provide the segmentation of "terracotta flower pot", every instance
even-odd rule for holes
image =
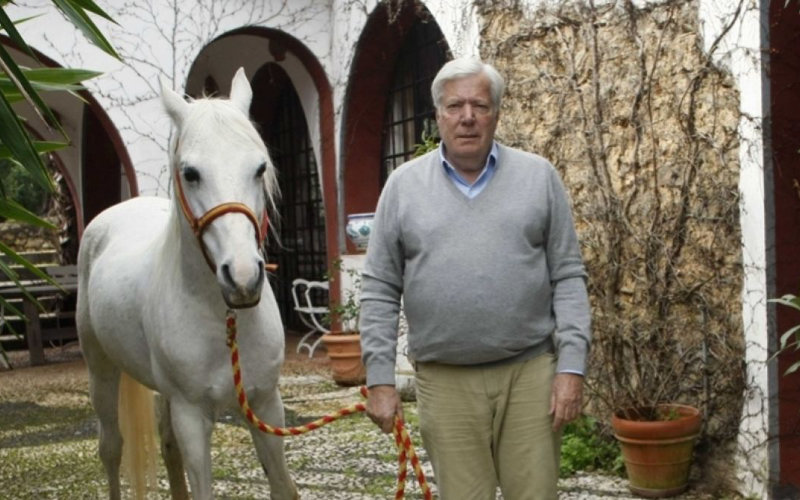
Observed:
[[[689,406],[673,404],[658,405],[658,413],[669,417],[661,420],[631,420],[620,411],[612,417],[612,425],[616,437],[620,443],[628,477],[630,490],[635,494],[650,498],[656,498],[674,496],[684,491],[687,487],[695,440],[699,433],[701,425],[701,415],[698,409]],[[624,412],[630,415],[637,412]]]
[[[333,378],[338,385],[347,386],[360,385],[366,383],[366,370],[361,360],[360,334],[355,333],[331,332],[322,336],[322,340],[326,347],[331,361],[331,366]]]

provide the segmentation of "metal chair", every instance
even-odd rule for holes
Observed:
[[[319,298],[322,294],[327,295],[329,288],[328,282],[306,280],[298,277],[292,283],[292,295],[294,303],[294,308],[301,320],[310,330],[301,338],[296,350],[299,354],[304,347],[308,350],[309,357],[313,357],[314,352],[322,339],[322,335],[330,331],[321,324],[322,319],[328,312],[328,307],[324,305],[315,305],[315,299],[317,304],[322,302]],[[319,338],[313,338],[319,333]]]

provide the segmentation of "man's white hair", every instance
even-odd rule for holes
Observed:
[[[454,59],[448,62],[441,68],[432,82],[431,91],[434,106],[438,109],[440,108],[444,90],[444,86],[447,82],[464,78],[480,74],[486,75],[490,84],[490,93],[495,113],[499,110],[505,87],[504,79],[492,65],[482,62],[479,58],[471,56]]]

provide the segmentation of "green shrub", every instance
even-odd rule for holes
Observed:
[[[0,160],[0,188],[7,198],[17,202],[25,208],[37,215],[42,215],[47,206],[49,195],[47,189],[37,183],[31,174],[23,167],[7,160]]]
[[[603,432],[599,424],[593,417],[583,416],[565,427],[562,437],[560,468],[560,477],[568,477],[579,471],[596,471],[600,470],[615,474],[622,474],[624,466],[618,444],[613,437]]]

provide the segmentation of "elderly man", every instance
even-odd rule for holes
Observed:
[[[440,496],[444,500],[494,500],[498,484],[506,500],[556,499],[561,427],[581,413],[584,368],[590,342],[590,315],[583,264],[567,196],[555,168],[541,157],[498,144],[494,139],[505,82],[494,68],[472,57],[445,63],[431,86],[441,140],[440,149],[408,162],[392,173],[380,197],[363,275],[360,326],[369,395],[366,413],[385,432],[390,432],[395,416],[402,416],[402,405],[394,386],[395,351],[401,296],[408,323],[410,356],[415,362],[419,418],[424,445],[431,459]]]

